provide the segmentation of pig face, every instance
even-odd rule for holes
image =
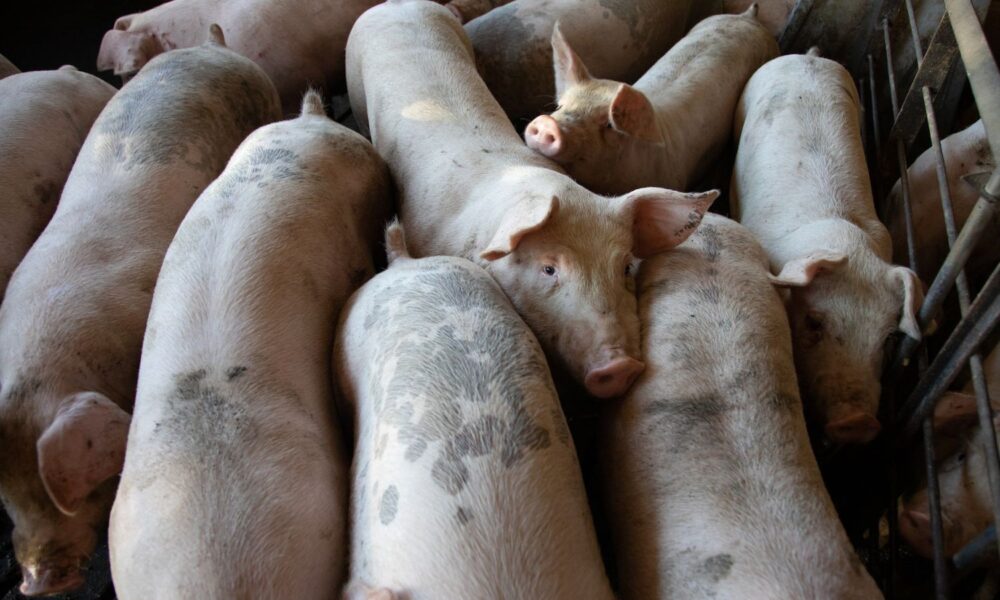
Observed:
[[[938,465],[945,553],[951,556],[987,528],[993,521],[986,460],[984,449],[985,436],[980,434],[973,437],[961,448]],[[933,546],[927,489],[923,488],[907,499],[900,508],[899,520],[900,532],[903,539],[921,555],[929,558],[933,558]],[[995,424],[1000,425],[1000,419]]]
[[[676,246],[691,234],[718,193],[687,194],[656,188],[645,188],[613,200],[597,197],[573,184],[558,196],[524,196],[507,212],[498,231],[481,257],[550,356],[558,358],[594,397],[607,398],[624,394],[644,367],[639,358],[639,329],[634,279],[638,260]]]
[[[13,543],[16,557],[22,568],[23,580],[20,589],[25,596],[49,595],[74,589],[84,583],[83,571],[95,547],[98,529],[105,525],[114,496],[115,482],[106,481],[121,470],[129,416],[105,397],[91,393],[74,394],[63,403],[51,424],[46,427],[36,419],[23,417],[25,403],[8,401],[20,392],[13,390],[0,409],[0,444],[4,449],[0,461],[0,499],[14,524]]]
[[[788,262],[772,282],[792,288],[788,309],[794,344],[796,368],[810,417],[822,424],[827,437],[835,443],[868,443],[881,429],[876,417],[880,394],[880,379],[886,340],[897,328],[918,339],[920,335],[916,317],[922,298],[920,283],[913,272],[903,267],[892,267],[877,259],[868,260],[869,264],[848,265],[846,255],[829,252],[816,252],[806,257]]]
[[[531,148],[562,165],[573,178],[588,188],[601,193],[618,193],[616,181],[621,179],[621,170],[649,155],[650,145],[663,145],[663,140],[652,105],[641,92],[623,83],[592,78],[580,59],[569,46],[556,24],[552,39],[556,77],[556,89],[559,105],[553,114],[536,117],[525,129],[525,142]]]

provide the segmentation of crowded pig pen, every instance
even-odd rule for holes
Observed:
[[[989,0],[176,0],[116,0],[100,7],[0,6],[0,517],[0,593],[4,600],[44,595],[72,599],[547,599],[551,598],[1000,599],[1000,453],[1000,213],[1000,70],[1000,6]]]

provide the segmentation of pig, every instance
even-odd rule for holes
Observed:
[[[114,87],[89,74],[83,73],[71,66],[65,66],[57,70],[17,74],[0,80],[0,213],[4,214],[0,226],[0,302],[11,275],[52,216],[71,168],[92,124],[104,106],[116,91]]]
[[[344,85],[344,48],[348,34],[357,16],[381,0],[288,0],[280,2],[265,0],[172,0],[145,12],[120,17],[102,39],[96,66],[101,71],[111,70],[127,79],[158,54],[172,49],[190,47],[201,43],[209,23],[218,23],[226,33],[228,47],[257,63],[271,78],[281,97],[285,114],[297,113],[302,95],[310,85],[322,87],[331,92],[341,90]]]
[[[484,80],[509,117],[520,127],[528,120],[546,111],[553,101],[554,82],[550,40],[555,23],[559,22],[567,39],[571,41],[595,76],[631,82],[637,78],[685,33],[694,0],[516,0],[469,22],[466,26]]]
[[[472,47],[456,19],[445,7],[421,0],[393,0],[370,10],[359,19],[347,43],[348,89],[355,116],[387,163],[399,187],[400,214],[416,256],[445,255],[464,257],[485,268],[497,281],[552,358],[564,366],[598,399],[622,395],[643,367],[638,355],[638,327],[633,281],[636,260],[677,246],[694,230],[717,193],[685,194],[661,188],[643,188],[617,198],[599,197],[576,184],[553,163],[526,148],[475,70]]]
[[[304,98],[300,117],[259,128],[238,148],[223,173],[204,191],[182,223],[166,254],[151,306],[125,463],[109,526],[110,567],[119,599],[194,598],[336,598],[346,564],[347,460],[334,414],[330,356],[337,314],[349,295],[374,272],[372,252],[389,209],[389,180],[385,166],[366,139],[327,118],[320,95],[310,90]]]
[[[848,72],[836,62],[813,55],[787,55],[768,62],[751,77],[737,108],[734,131],[739,143],[733,174],[731,204],[735,217],[758,237],[770,261],[776,283],[791,290],[787,308],[791,325],[797,372],[808,416],[834,444],[863,444],[873,439],[880,430],[877,413],[885,341],[897,329],[918,340],[922,334],[916,317],[922,301],[922,284],[912,270],[891,264],[891,242],[886,228],[877,220],[860,135],[858,94]]]
[[[463,24],[470,21],[500,6],[510,3],[513,0],[452,0],[444,5],[455,14]]]
[[[675,250],[643,261],[637,278],[643,354],[648,366],[622,402],[604,405],[600,428],[601,472],[623,600],[665,598],[882,598],[877,587],[854,553],[824,485],[809,442],[795,375],[788,321],[780,297],[771,285],[768,258],[749,231],[725,217],[709,214],[696,233]]]
[[[277,93],[261,69],[223,46],[221,30],[214,26],[211,41],[203,46],[167,53],[153,61],[109,101],[92,126],[68,178],[54,216],[12,276],[0,314],[0,494],[14,525],[13,546],[24,577],[20,590],[27,595],[53,594],[76,588],[83,580],[81,571],[95,545],[98,530],[106,525],[123,459],[143,335],[156,276],[168,244],[190,205],[220,171],[237,145],[254,129],[281,116]]]
[[[917,271],[923,281],[931,282],[949,252],[936,170],[936,160],[934,150],[930,148],[919,156],[908,168],[910,199],[916,245]],[[956,227],[961,228],[979,198],[979,190],[963,179],[967,176],[996,170],[996,162],[991,152],[982,119],[965,129],[941,140]],[[901,264],[909,261],[902,199],[901,184],[898,180],[890,192],[887,211],[887,223],[893,242],[893,259]],[[994,215],[991,231],[983,237],[966,266],[971,275],[980,276],[989,273],[1000,258],[1000,246],[995,242],[1000,235],[1000,216]]]
[[[980,428],[975,397],[971,382],[960,392],[947,392],[935,406],[934,425],[936,436],[956,436],[960,439],[955,449],[939,454],[938,472],[941,501],[945,552],[949,557],[994,523],[987,453],[993,450],[986,430]],[[925,485],[903,500],[899,508],[900,535],[917,553],[928,558],[934,557],[927,487]],[[995,434],[1000,438],[1000,346],[996,346],[985,360],[983,367],[994,417],[993,424]],[[935,439],[936,446],[941,447],[941,440]]]
[[[560,598],[613,599],[602,562],[573,445],[541,347],[495,281],[480,267],[457,257],[410,258],[400,226],[389,225],[386,244],[391,265],[352,296],[342,314],[334,355],[343,406],[356,431],[351,477],[351,573],[345,599],[417,600],[442,598],[517,599]]]
[[[0,55],[0,80],[11,75],[17,74],[21,72],[12,62],[2,55]]]
[[[526,145],[560,164],[575,180],[597,193],[620,194],[637,187],[652,186],[685,189],[707,172],[730,140],[734,110],[747,80],[762,65],[779,54],[775,39],[756,19],[756,4],[740,15],[719,15],[703,20],[634,84],[594,78],[563,36],[559,24],[553,28],[552,43],[558,108],[553,114],[536,117],[524,130]]]

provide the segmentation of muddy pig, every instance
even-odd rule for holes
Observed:
[[[69,173],[91,126],[106,103],[115,93],[115,88],[93,76],[79,71],[69,65],[53,71],[38,71],[14,75],[0,80],[0,214],[4,215],[0,223],[0,302],[12,273],[52,216]]]
[[[757,6],[753,5],[744,14],[711,16],[698,24],[633,85],[592,77],[580,56],[569,46],[558,25],[553,29],[552,41],[558,108],[553,114],[536,117],[525,129],[524,138],[528,146],[563,166],[573,178],[596,193],[619,194],[638,187],[657,185],[675,189],[686,189],[706,172],[730,140],[734,110],[747,80],[762,65],[779,54],[776,40],[756,19]]]
[[[336,598],[346,564],[347,460],[333,412],[332,379],[329,357],[337,314],[351,292],[373,273],[371,252],[388,212],[388,172],[366,139],[326,118],[319,94],[307,93],[300,117],[260,128],[241,145],[220,177],[207,188],[184,219],[164,259],[150,313],[125,464],[111,518],[109,542],[115,587],[119,598]]]
[[[544,112],[552,106],[555,90],[550,41],[555,23],[559,22],[563,32],[595,76],[630,82],[638,78],[684,34],[692,7],[692,0],[516,0],[469,22],[466,26],[482,76],[499,103],[520,129],[526,121]]]
[[[822,427],[833,443],[866,443],[876,436],[881,427],[876,418],[885,341],[897,329],[916,339],[921,337],[916,316],[922,300],[922,284],[911,270],[891,264],[891,243],[887,230],[876,217],[859,129],[859,102],[854,84],[846,70],[834,61],[811,55],[789,55],[770,61],[751,78],[737,108],[734,131],[739,144],[734,170],[731,201],[734,215],[760,240],[779,284],[791,288],[787,307],[792,330],[796,367],[808,417]]]
[[[877,588],[855,555],[827,493],[809,443],[795,375],[788,322],[782,303],[771,282],[767,257],[748,230],[719,215],[707,215],[698,231],[676,250],[644,261],[637,280],[646,369],[623,402],[606,406],[600,436],[603,479],[623,599],[684,598],[881,598]]]
[[[344,597],[419,600],[441,598],[516,599],[558,598],[613,599],[601,560],[574,448],[542,350],[501,290],[485,271],[465,260],[452,257],[409,258],[400,226],[392,225],[386,235],[391,265],[352,297],[344,312],[334,355],[346,413],[352,416],[356,432],[351,507],[351,583]]]
[[[356,18],[380,0],[287,0],[280,2],[265,0],[173,0],[147,11],[120,17],[103,38],[97,61],[98,70],[111,70],[127,79],[155,56],[165,51],[200,44],[209,23],[218,23],[225,30],[229,47],[257,63],[269,76],[277,88],[286,114],[292,115],[298,110],[302,95],[310,85],[321,86],[330,91],[342,91],[344,84],[344,49],[347,37]]]
[[[230,154],[250,131],[280,116],[277,94],[264,73],[251,62],[224,48],[221,31],[214,27],[212,41],[200,47],[167,53],[157,58],[111,99],[94,123],[67,180],[55,215],[13,275],[0,311],[0,448],[0,497],[14,524],[13,545],[25,578],[20,590],[27,595],[51,594],[71,589],[83,582],[81,571],[94,547],[98,531],[106,523],[122,462],[146,319],[160,263],[178,225],[197,196],[223,168]]]
[[[418,0],[386,2],[361,16],[348,42],[348,82],[353,112],[392,171],[400,190],[400,213],[415,256],[446,255],[465,257],[485,268],[496,279],[553,360],[561,360],[592,395],[602,398],[622,395],[643,367],[638,355],[638,326],[632,278],[636,260],[679,245],[695,228],[717,193],[684,194],[660,188],[643,188],[616,199],[597,196],[572,181],[554,163],[526,148],[475,70],[471,45],[454,16],[441,6]]]

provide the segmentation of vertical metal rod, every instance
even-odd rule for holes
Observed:
[[[922,423],[929,508],[933,546],[935,596],[936,600],[948,600],[949,596],[948,573],[947,568],[948,564],[944,549],[944,539],[941,509],[939,484],[937,476],[936,459],[934,443],[933,416],[928,416]]]
[[[948,14],[979,112],[983,122],[994,158],[1000,156],[1000,71],[987,43],[979,18],[969,0],[944,0]],[[996,195],[1000,190],[987,188],[989,192]]]
[[[882,156],[881,147],[881,138],[878,106],[877,89],[875,79],[875,64],[872,55],[868,53],[867,57],[870,94],[873,136],[875,147],[875,153],[876,157]]]
[[[900,185],[903,208],[909,267],[915,271],[919,271],[919,267],[916,256],[916,247],[910,201],[910,189],[907,168],[908,167],[904,145],[902,139],[896,139],[896,151],[898,167],[900,172]],[[888,20],[884,18],[883,23],[884,40],[886,53],[886,63],[893,117],[894,122],[899,114],[899,106],[892,57],[892,49],[890,31]]]
[[[911,35],[915,54],[915,58],[918,69],[923,61],[923,51],[915,16],[911,0],[905,0],[905,4]]]
[[[1000,523],[1000,457],[998,457],[996,433],[993,427],[992,412],[988,388],[983,369],[981,354],[977,353],[969,359],[969,368],[976,397],[979,422],[985,437],[988,474],[995,522]],[[954,246],[957,236],[957,232],[950,192],[949,181],[930,89],[923,86],[922,91],[932,148],[935,154],[937,176],[947,238],[950,247]],[[970,303],[970,293],[964,269],[955,280],[959,299],[960,314],[964,318],[968,312]]]

